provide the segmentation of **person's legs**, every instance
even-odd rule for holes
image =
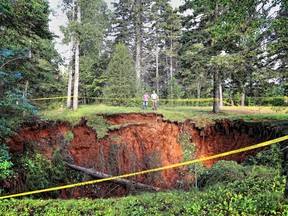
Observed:
[[[152,102],[153,108],[151,109],[156,110],[157,110],[157,104],[156,100],[154,100]]]
[[[148,107],[148,103],[149,102],[145,101],[144,100],[142,108],[143,110],[146,109],[146,111]]]

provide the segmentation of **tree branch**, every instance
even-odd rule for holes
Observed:
[[[0,69],[1,69],[7,64],[10,62],[17,60],[17,59],[21,59],[23,57],[17,57],[13,59],[11,59],[5,63],[1,65]]]

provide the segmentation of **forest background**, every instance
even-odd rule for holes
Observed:
[[[162,105],[180,100],[196,100],[195,105],[213,105],[213,112],[218,113],[222,105],[256,106],[261,105],[287,106],[287,46],[288,42],[287,27],[287,14],[288,6],[286,0],[251,0],[247,1],[229,0],[184,1],[179,7],[173,7],[170,0],[159,1],[155,0],[121,0],[113,3],[110,10],[104,0],[64,0],[59,2],[59,6],[67,16],[67,25],[60,27],[64,37],[62,42],[69,47],[68,58],[64,60],[55,49],[55,34],[49,30],[49,16],[52,12],[47,0],[15,1],[0,0],[1,45],[0,58],[0,89],[1,95],[0,132],[1,142],[5,142],[4,137],[12,133],[13,128],[29,114],[35,115],[39,109],[65,106],[78,110],[78,104],[87,104],[97,102],[125,106],[140,106],[141,97],[145,90],[151,93],[154,89],[162,101]],[[59,70],[59,65],[65,65],[66,71]],[[58,97],[63,100],[41,100]]]
[[[170,105],[178,101],[190,106],[192,105],[184,101],[196,101],[195,105],[213,106],[212,111],[219,114],[222,105],[230,105],[252,106],[269,105],[280,107],[287,106],[288,84],[287,86],[288,4],[287,0],[186,0],[178,7],[173,7],[170,0],[121,0],[114,3],[110,10],[104,0],[63,0],[60,5],[68,20],[67,25],[61,27],[64,37],[63,42],[70,48],[65,62],[55,48],[55,35],[49,28],[49,16],[52,11],[47,0],[0,0],[0,111],[0,181],[11,175],[13,165],[5,145],[9,136],[20,122],[32,116],[37,116],[37,110],[68,107],[77,110],[79,104],[104,103],[109,105],[130,106],[140,106],[141,97],[144,91],[151,92],[155,90],[164,104]],[[267,203],[267,209],[271,209],[271,203],[283,210],[283,208],[270,200],[276,200],[274,195]],[[261,191],[262,184],[261,179],[253,185],[256,191]],[[267,177],[272,189],[277,181]],[[278,193],[283,187],[283,177],[277,187]],[[258,203],[247,202],[252,209]],[[59,65],[65,65],[66,71],[59,70]],[[271,161],[280,159],[272,154]],[[275,173],[265,170],[265,174]],[[223,196],[215,195],[215,200]],[[215,190],[223,191],[221,187]],[[251,196],[255,194],[253,189]]]

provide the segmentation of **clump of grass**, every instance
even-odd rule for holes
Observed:
[[[98,139],[99,138],[103,138],[107,133],[109,126],[109,124],[100,116],[94,115],[90,115],[87,122],[87,125],[95,129],[97,134]]]

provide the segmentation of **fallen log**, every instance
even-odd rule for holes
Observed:
[[[141,183],[131,180],[120,178],[111,180],[112,182],[127,186],[131,186],[140,189],[151,190],[156,191],[160,191],[161,189],[157,187],[152,186]],[[83,172],[89,175],[100,179],[113,177],[114,176],[105,173],[96,171],[92,169],[86,168],[72,164],[68,163],[66,163],[67,165],[68,166],[73,169],[76,170]]]

